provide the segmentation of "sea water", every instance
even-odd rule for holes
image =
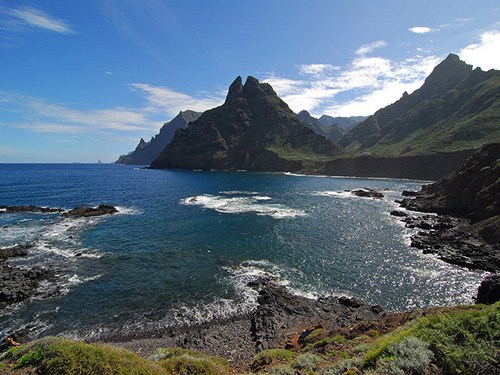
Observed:
[[[362,299],[370,304],[379,304],[387,310],[396,311],[428,306],[472,303],[477,287],[485,273],[450,265],[410,247],[410,237],[414,230],[405,228],[400,218],[391,216],[389,212],[399,207],[394,201],[401,198],[402,190],[418,190],[423,181],[306,176],[283,173],[148,170],[132,166],[76,164],[0,164],[0,205],[35,205],[70,209],[80,205],[112,204],[118,208],[119,214],[90,218],[64,218],[59,214],[20,213],[16,214],[0,214],[0,248],[17,244],[32,244],[28,257],[10,258],[9,263],[20,267],[42,266],[53,270],[54,278],[41,284],[36,297],[0,310],[0,337],[22,328],[28,329],[33,337],[48,335],[64,335],[81,338],[102,338],[114,334],[150,333],[166,327],[228,317],[251,311],[256,305],[257,293],[246,284],[262,275],[273,276],[294,293],[309,297],[345,295]],[[383,199],[357,197],[347,191],[365,187],[380,190],[384,195]]]

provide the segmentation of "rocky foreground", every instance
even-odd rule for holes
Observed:
[[[379,305],[369,306],[358,300],[345,297],[338,298],[328,297],[315,300],[293,295],[284,287],[269,279],[260,279],[248,285],[259,291],[258,306],[251,314],[227,320],[211,322],[205,325],[177,328],[161,333],[160,337],[131,339],[124,340],[119,337],[110,338],[114,345],[121,346],[144,355],[150,355],[159,347],[180,347],[199,350],[207,354],[225,357],[236,367],[247,366],[259,351],[278,347],[297,348],[300,334],[308,330],[322,329],[325,335],[330,331],[349,326],[357,322],[378,320],[384,313]]]

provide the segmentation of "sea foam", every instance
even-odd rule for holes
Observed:
[[[269,216],[275,219],[281,219],[294,218],[305,215],[305,212],[302,210],[290,208],[280,204],[264,203],[272,200],[271,197],[258,195],[234,196],[231,193],[230,196],[214,195],[205,194],[184,198],[179,202],[184,205],[195,205],[200,206],[205,209],[211,209],[221,213],[233,214],[248,213],[252,213],[261,216]]]

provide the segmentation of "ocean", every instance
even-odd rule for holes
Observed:
[[[32,337],[56,335],[90,339],[103,338],[115,334],[126,335],[139,332],[147,335],[165,327],[203,322],[249,312],[256,307],[257,293],[246,284],[262,275],[273,276],[294,293],[312,298],[323,296],[349,296],[359,298],[370,304],[380,304],[385,310],[395,311],[439,305],[470,304],[486,272],[469,270],[445,263],[410,246],[410,236],[416,230],[406,228],[399,218],[390,215],[403,190],[418,190],[424,181],[308,176],[285,173],[147,170],[132,166],[101,164],[0,164],[0,205],[36,205],[70,209],[80,205],[112,204],[118,208],[119,214],[94,218],[64,218],[59,214],[40,214],[34,213],[0,214],[0,247],[29,243],[33,245],[28,256],[10,259],[8,263],[19,266],[44,266],[54,271],[56,277],[42,283],[36,296],[0,311],[0,338],[18,329],[28,329]],[[384,195],[383,199],[357,197],[346,191],[365,187],[380,190]]]

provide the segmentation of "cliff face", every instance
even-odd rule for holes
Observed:
[[[187,128],[178,131],[172,141],[152,164],[151,168],[182,169],[237,169],[278,171],[289,170],[297,171],[302,169],[304,160],[318,160],[331,158],[341,152],[340,147],[305,127],[284,101],[280,99],[269,84],[259,83],[257,79],[249,77],[243,86],[241,77],[237,77],[230,87],[224,105],[205,112],[199,119],[189,124]]]
[[[378,111],[357,126],[338,143],[353,154],[366,153],[377,156],[390,156],[421,155],[474,149],[488,143],[500,141],[500,71],[492,70],[485,72],[478,68],[474,70],[455,55],[451,54],[437,66],[425,81],[422,87],[409,95],[405,93],[400,100]]]
[[[484,146],[473,155],[455,172],[430,185],[425,185],[417,197],[405,200],[407,207],[424,212],[433,212],[467,218],[486,241],[492,244],[500,244],[500,143],[495,143]]]
[[[144,165],[150,165],[171,141],[173,138],[177,129],[181,129],[186,127],[188,123],[195,120],[201,116],[201,112],[186,110],[187,111],[182,111],[173,119],[171,121],[164,124],[157,135],[148,142],[145,142],[142,138],[135,150],[127,155],[123,155],[119,157],[117,164]]]

